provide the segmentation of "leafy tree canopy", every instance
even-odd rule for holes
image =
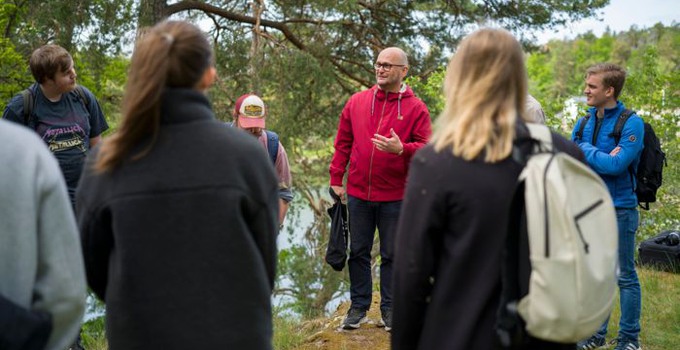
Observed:
[[[198,13],[211,19],[213,32],[219,36],[225,33],[236,33],[244,40],[252,28],[256,27],[255,34],[261,36],[264,46],[281,46],[302,51],[314,58],[332,66],[339,83],[348,91],[353,91],[358,86],[369,86],[373,84],[371,62],[384,47],[399,46],[408,51],[417,75],[426,76],[441,64],[446,55],[452,51],[461,37],[476,26],[485,24],[506,27],[527,42],[534,39],[533,32],[560,26],[567,22],[595,15],[594,11],[607,5],[607,0],[563,1],[499,1],[495,0],[475,1],[468,0],[448,1],[374,1],[364,0],[342,1],[331,0],[217,1],[180,1],[170,4],[163,0],[142,0],[141,24],[146,25],[175,14]]]

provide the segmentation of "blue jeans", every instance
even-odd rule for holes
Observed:
[[[635,236],[639,221],[639,214],[637,209],[616,209],[619,236],[618,249],[619,264],[618,285],[620,292],[620,302],[621,316],[619,324],[619,338],[634,341],[638,341],[638,337],[640,330],[641,300],[641,289],[638,277],[635,268],[634,254],[636,245]],[[607,334],[608,318],[597,332],[597,335],[604,338]]]
[[[402,201],[384,202],[377,202],[365,201],[348,195],[349,230],[350,234],[350,253],[348,261],[350,280],[350,286],[351,306],[359,309],[368,310],[371,304],[372,293],[371,254],[376,228],[379,234],[381,263],[380,268],[380,275],[381,309],[391,308],[391,287],[394,240]]]

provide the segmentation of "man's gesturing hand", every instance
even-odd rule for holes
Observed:
[[[391,137],[388,138],[378,134],[374,134],[374,136],[371,140],[378,150],[391,153],[398,154],[400,155],[403,151],[403,145],[400,140],[398,136],[393,129],[390,129]]]

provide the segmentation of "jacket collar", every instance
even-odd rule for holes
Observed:
[[[213,119],[215,118],[210,105],[210,102],[205,94],[195,89],[181,88],[166,88],[161,97],[161,123],[166,124],[174,124]]]
[[[625,107],[623,103],[619,101],[617,101],[617,105],[615,107],[611,108],[605,108],[604,111],[604,119],[615,118],[617,118],[625,109]],[[591,117],[596,118],[597,109],[594,107],[590,107],[588,111],[591,116]]]

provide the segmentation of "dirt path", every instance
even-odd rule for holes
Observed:
[[[334,314],[328,319],[315,322],[326,322],[322,330],[309,337],[305,344],[295,349],[298,350],[362,350],[366,349],[377,350],[386,350],[390,349],[390,333],[385,331],[383,327],[380,327],[381,320],[379,302],[380,304],[380,294],[377,292],[373,294],[373,301],[370,309],[367,314],[368,322],[361,325],[360,329],[352,330],[344,330],[340,327],[343,320],[349,307],[350,301],[346,302],[340,305]]]

